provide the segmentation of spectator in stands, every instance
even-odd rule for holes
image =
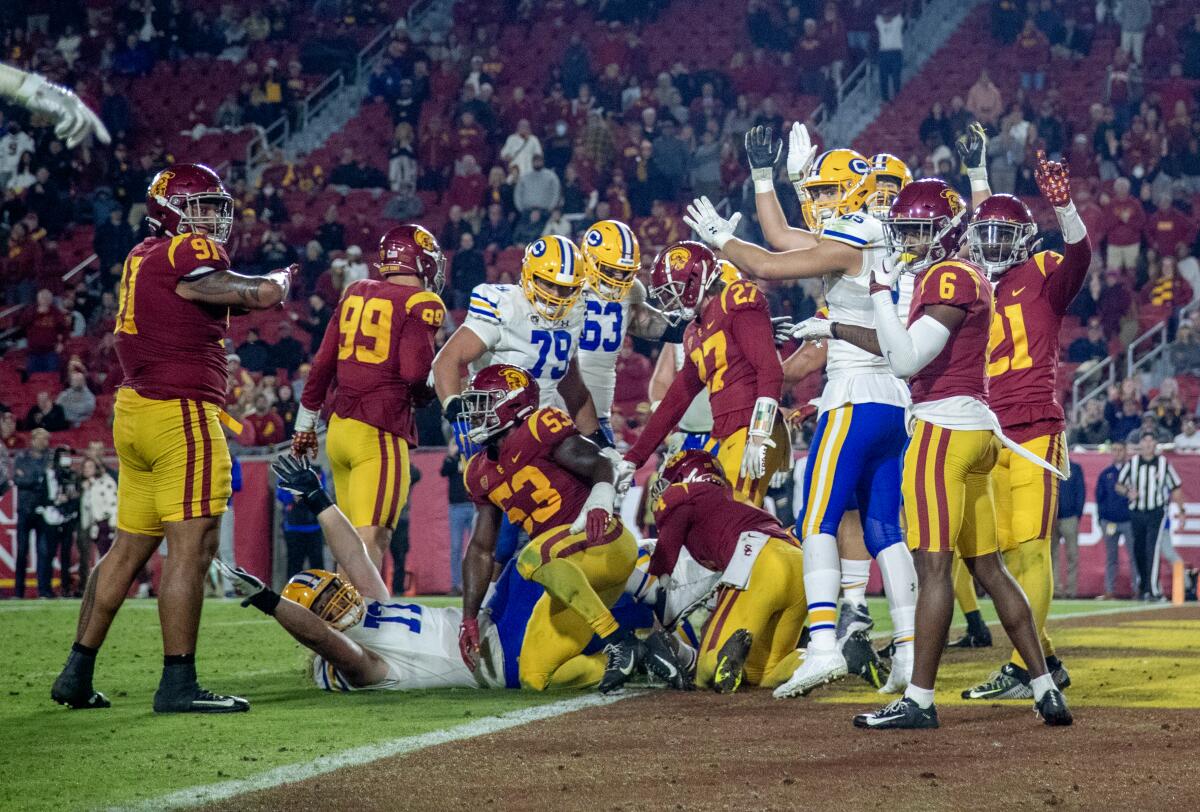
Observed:
[[[337,206],[331,204],[325,211],[322,224],[317,228],[316,239],[325,251],[337,251],[344,250],[346,246],[345,239],[345,230],[339,219],[339,212]]]
[[[1111,430],[1105,418],[1104,407],[1099,400],[1094,399],[1085,402],[1078,424],[1072,429],[1069,441],[1071,445],[1097,446],[1109,442],[1111,435]]]
[[[549,210],[559,205],[561,198],[561,182],[552,170],[545,168],[543,155],[533,155],[531,172],[518,176],[514,191],[514,204],[518,212],[524,213],[532,209]]]
[[[1176,264],[1173,256],[1165,256],[1160,258],[1155,257],[1153,261],[1148,264],[1146,284],[1142,286],[1139,297],[1141,306],[1140,315],[1145,320],[1152,318],[1157,321],[1169,318],[1175,311],[1188,305],[1192,300],[1193,292],[1188,285],[1176,272]]]
[[[450,182],[446,200],[451,206],[458,206],[466,217],[475,217],[485,195],[485,188],[491,184],[497,188],[505,186],[505,173],[501,167],[493,167],[489,177],[485,180],[475,156],[468,154],[455,161],[454,176]]]
[[[0,443],[9,451],[13,451],[23,447],[23,440],[17,432],[18,428],[16,416],[9,410],[0,411]]]
[[[1121,49],[1130,54],[1136,64],[1141,65],[1143,61],[1143,49],[1146,31],[1149,27],[1152,17],[1151,0],[1121,0],[1115,5],[1114,18],[1121,30]]]
[[[1056,114],[1054,101],[1046,99],[1039,108],[1039,115],[1032,123],[1038,137],[1042,141],[1044,150],[1052,161],[1061,161],[1066,144],[1066,130],[1062,119]]]
[[[50,290],[43,288],[37,292],[35,306],[25,311],[21,320],[21,330],[27,342],[26,372],[30,374],[41,372],[57,372],[61,363],[59,355],[63,341],[69,336],[71,325],[67,315],[55,304],[53,295]]]
[[[79,526],[76,541],[79,558],[78,582],[82,588],[87,582],[91,565],[93,545],[99,557],[105,555],[111,545],[115,531],[115,521],[117,502],[117,484],[115,478],[102,463],[91,457],[86,457],[81,461]]]
[[[1143,437],[1152,436],[1157,444],[1169,443],[1173,438],[1174,434],[1159,424],[1156,414],[1152,411],[1143,412],[1137,425],[1126,436],[1124,441],[1130,445],[1136,445]]]
[[[1174,375],[1200,375],[1200,342],[1190,321],[1182,321],[1177,328],[1175,340],[1169,347],[1168,352],[1169,365]]]
[[[311,338],[310,354],[315,354],[324,336],[327,327],[333,316],[333,309],[328,300],[317,291],[309,295],[307,312],[300,320],[300,324],[309,334]]]
[[[991,3],[990,28],[992,37],[1003,44],[1010,44],[1015,41],[1021,29],[1021,24],[1024,8],[1023,4],[1010,0],[995,0]]]
[[[1107,246],[1106,263],[1109,270],[1136,269],[1140,255],[1142,233],[1145,223],[1145,212],[1140,202],[1130,194],[1131,184],[1127,178],[1121,177],[1113,182],[1113,195],[1107,204],[1107,225],[1105,235]]]
[[[512,225],[504,213],[500,203],[493,203],[488,206],[486,219],[482,222],[479,230],[478,241],[485,251],[492,252],[506,248],[512,244]]]
[[[487,281],[487,270],[482,252],[477,249],[474,235],[468,230],[462,232],[459,237],[458,247],[453,256],[450,269],[451,296],[448,305],[454,309],[466,309],[471,289]]]
[[[286,440],[286,431],[281,417],[273,409],[267,396],[261,392],[253,396],[253,411],[242,418],[245,425],[251,429],[252,438],[247,444],[243,439],[243,444],[260,447],[272,445]]]
[[[1069,460],[1070,477],[1060,485],[1057,528],[1052,558],[1055,578],[1055,598],[1074,599],[1077,595],[1078,573],[1078,543],[1079,523],[1085,507],[1086,493],[1083,470],[1077,461]],[[1061,543],[1065,556],[1065,566],[1060,562],[1058,548]]]
[[[114,208],[110,212],[107,220],[97,226],[93,238],[93,249],[97,255],[99,267],[106,269],[122,264],[126,256],[136,243],[136,239],[133,228],[128,224],[123,211],[119,208]]]
[[[113,58],[113,72],[123,76],[138,77],[148,75],[153,67],[155,59],[153,52],[147,43],[142,41],[137,34],[131,33],[126,36],[123,47],[117,50]]]
[[[1192,17],[1191,25],[1183,27],[1177,35],[1182,58],[1183,75],[1190,79],[1200,79],[1200,12],[1195,12]]]
[[[345,285],[368,278],[370,274],[370,269],[364,258],[364,254],[362,248],[358,245],[350,245],[346,252],[346,262]]]
[[[1097,479],[1095,494],[1097,513],[1106,548],[1105,587],[1101,600],[1111,600],[1116,598],[1116,579],[1119,569],[1119,548],[1121,537],[1125,537],[1127,550],[1132,543],[1129,507],[1130,499],[1117,490],[1120,473],[1128,461],[1128,450],[1122,442],[1114,445],[1111,464],[1100,473]]]
[[[512,238],[514,245],[527,245],[542,236],[546,222],[543,210],[535,208],[527,211],[518,217],[514,225]]]
[[[315,516],[302,500],[297,500],[291,492],[278,486],[276,496],[283,510],[282,527],[286,547],[287,563],[287,572],[289,576],[310,568],[325,569],[325,562],[323,536]],[[324,469],[318,469],[318,475],[323,486],[325,482]]]
[[[670,199],[670,181],[664,176],[655,159],[653,144],[649,139],[643,139],[640,143],[638,154],[626,171],[629,179],[628,190],[628,201],[634,216],[645,217],[651,214],[653,201]],[[619,182],[615,172],[612,180],[614,184]]]
[[[457,246],[460,242],[461,234],[468,232],[475,233],[470,223],[463,215],[463,208],[458,205],[452,205],[447,212],[447,219],[439,233],[438,242],[448,250],[450,246]]]
[[[366,188],[365,178],[360,171],[353,147],[344,147],[341,152],[340,161],[332,170],[329,175],[329,183],[333,186],[339,186],[347,188]]]
[[[1024,25],[1016,40],[1016,52],[1019,58],[1020,72],[1020,84],[1023,89],[1041,92],[1045,85],[1045,71],[1050,55],[1050,43],[1045,33],[1039,29],[1031,16],[1025,20]]]
[[[573,228],[572,221],[565,216],[561,207],[551,211],[546,220],[540,236],[562,235],[573,239]]]
[[[501,149],[499,156],[501,160],[506,162],[509,167],[517,170],[519,178],[533,171],[533,162],[535,156],[543,155],[542,145],[537,136],[533,134],[529,119],[521,119],[517,124],[516,131],[509,135]]]
[[[689,185],[692,193],[698,196],[707,196],[714,201],[721,197],[722,184],[721,177],[721,147],[718,128],[715,122],[703,131],[699,142],[689,157]]]
[[[1141,393],[1137,380],[1127,377],[1119,386],[1110,387],[1108,400],[1105,405],[1105,418],[1110,427],[1110,440],[1123,442],[1128,435],[1140,426],[1142,413],[1148,408],[1148,401]]]
[[[273,408],[283,422],[285,439],[290,440],[293,434],[293,428],[299,408],[299,402],[295,395],[293,387],[287,384],[282,384],[275,387],[273,391]]]
[[[1197,418],[1190,415],[1183,418],[1181,431],[1174,439],[1175,451],[1194,453],[1200,452],[1200,433],[1197,429]]]
[[[406,180],[401,182],[395,187],[396,193],[388,201],[380,215],[385,219],[401,221],[410,221],[419,218],[424,212],[424,203],[416,191],[415,183]]]
[[[96,399],[94,394],[88,389],[85,374],[77,370],[71,372],[69,376],[69,385],[58,396],[55,401],[55,406],[61,410],[65,419],[73,428],[77,428],[83,423],[90,419],[96,408]]]
[[[327,267],[328,259],[322,246],[315,238],[305,244],[303,255],[299,258],[300,270],[300,277],[303,283],[303,290],[312,290],[317,280]]]
[[[272,358],[272,346],[267,342],[261,339],[258,329],[253,327],[247,330],[245,341],[237,347],[236,351],[241,367],[251,373],[262,374],[274,370]]]
[[[49,392],[45,391],[38,391],[35,403],[30,408],[21,426],[22,430],[29,431],[39,427],[50,432],[62,431],[68,428],[68,424],[62,408],[51,399]]]
[[[1182,423],[1185,410],[1180,394],[1178,382],[1174,377],[1166,377],[1161,381],[1158,395],[1151,401],[1150,410],[1155,415],[1158,425],[1172,436],[1182,430]]]
[[[1098,317],[1093,317],[1088,320],[1087,331],[1086,335],[1075,339],[1068,349],[1068,359],[1071,363],[1082,364],[1089,361],[1096,362],[1104,360],[1109,354],[1107,341],[1104,335],[1102,323]]]
[[[942,102],[938,101],[933,103],[928,114],[922,121],[919,127],[919,139],[928,148],[932,149],[931,144],[934,146],[941,145],[949,146],[953,143],[955,136],[952,123],[946,113]]]
[[[1146,221],[1144,235],[1147,246],[1155,250],[1161,257],[1176,257],[1177,247],[1181,243],[1189,246],[1195,238],[1196,228],[1190,218],[1176,207],[1173,195],[1169,192],[1164,192],[1155,197],[1155,211]]]
[[[1003,98],[999,89],[991,79],[985,67],[981,72],[979,77],[969,90],[965,105],[965,109],[969,112],[992,133],[996,132],[998,122],[1001,115],[1004,111]]]
[[[302,362],[306,359],[308,354],[303,344],[294,335],[291,321],[281,321],[277,327],[276,340],[271,349],[269,368],[286,370],[289,376],[293,376]]]
[[[263,186],[260,194],[255,202],[255,207],[259,213],[259,217],[262,222],[278,226],[287,222],[289,215],[286,204],[276,187],[272,183],[268,183]]]
[[[900,89],[903,64],[903,36],[905,21],[903,15],[893,8],[885,8],[875,19],[875,26],[878,36],[878,52],[877,56],[881,98],[886,102],[891,100]]]
[[[666,199],[675,199],[684,186],[688,175],[688,162],[690,147],[679,135],[677,122],[669,116],[662,119],[659,136],[653,141],[653,162],[667,182],[665,193]]]
[[[41,550],[44,545],[45,528],[37,509],[42,506],[42,496],[46,491],[47,473],[51,465],[51,453],[49,447],[49,431],[37,427],[30,433],[29,448],[16,455],[13,462],[13,482],[17,489],[17,540],[14,561],[14,597],[20,599],[25,597],[25,582],[27,570],[30,535],[34,534],[36,549]],[[51,597],[48,593],[43,595],[39,588],[39,597]]]
[[[651,215],[643,220],[639,225],[637,232],[640,243],[647,252],[656,252],[667,245],[681,239],[681,227],[676,219],[668,215],[666,206],[662,200],[656,200],[652,205]]]

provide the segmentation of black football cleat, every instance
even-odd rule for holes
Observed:
[[[962,699],[983,700],[1027,699],[1033,697],[1030,675],[1026,670],[1010,662],[1007,663],[987,681],[977,686],[963,691],[961,695]]]
[[[753,635],[747,629],[736,629],[718,651],[716,667],[713,678],[712,687],[718,693],[732,693],[736,691],[744,679],[744,667],[753,643]]]
[[[870,638],[865,630],[859,630],[851,633],[840,645],[846,661],[848,674],[856,674],[874,688],[881,688],[888,679],[889,669],[881,660],[880,656],[873,648]]]
[[[992,647],[993,643],[991,633],[985,626],[981,629],[977,630],[969,630],[960,638],[947,644],[947,648],[967,649],[976,648],[985,648]]]
[[[1069,726],[1073,724],[1073,716],[1067,705],[1063,693],[1055,688],[1046,692],[1040,701],[1035,702],[1034,708],[1037,715],[1048,726]]]
[[[664,682],[670,688],[677,690],[684,690],[688,688],[688,678],[665,634],[660,630],[652,633],[642,642],[642,664],[646,671]]]
[[[103,709],[111,707],[111,703],[102,693],[95,691],[89,686],[82,688],[72,685],[65,675],[60,675],[52,688],[51,695],[53,701],[73,709]]]
[[[1056,686],[1060,691],[1064,691],[1072,684],[1069,672],[1061,660],[1056,656],[1051,656],[1046,659],[1047,668]]]
[[[867,729],[930,729],[940,727],[935,705],[931,705],[927,708],[922,708],[914,701],[904,696],[877,711],[855,716],[853,722],[856,727]]]
[[[245,712],[250,709],[250,703],[242,697],[215,694],[196,685],[191,690],[177,691],[166,691],[160,686],[154,697],[153,709],[155,713],[230,713]]]
[[[598,688],[601,693],[606,694],[620,689],[634,674],[640,662],[642,648],[640,643],[631,632],[618,639],[603,646],[607,656],[606,667]]]

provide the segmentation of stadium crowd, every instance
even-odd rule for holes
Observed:
[[[223,5],[216,14],[176,2],[129,1],[109,10],[62,2],[45,15],[36,3],[8,2],[0,13],[4,59],[72,86],[98,110],[115,140],[111,151],[88,144],[69,151],[43,119],[0,105],[0,262],[7,354],[0,368],[0,483],[44,490],[56,446],[87,448],[96,462],[121,374],[114,352],[115,284],[126,254],[147,232],[141,200],[149,179],[205,135],[296,117],[303,97],[325,74],[351,66],[364,34],[397,21],[383,57],[371,69],[362,113],[315,153],[292,161],[277,151],[257,178],[230,167],[238,217],[228,249],[235,268],[252,274],[298,261],[300,296],[283,312],[247,321],[228,348],[230,412],[244,423],[241,446],[270,446],[289,439],[310,360],[345,285],[370,275],[374,241],[385,226],[410,219],[428,225],[451,257],[445,299],[452,312],[439,343],[459,324],[470,290],[483,281],[514,281],[524,244],[546,234],[577,234],[597,219],[629,221],[648,255],[688,233],[680,218],[682,202],[703,194],[745,214],[738,235],[761,244],[742,140],[749,127],[803,120],[818,104],[837,105],[837,85],[861,59],[874,60],[885,99],[899,70],[894,27],[917,7],[899,2],[882,9],[862,1],[751,0],[743,26],[684,58],[661,58],[647,45],[661,35],[661,2],[463,2],[456,7],[456,25],[444,42],[412,42],[403,24],[402,3],[296,2],[285,0]],[[1192,305],[1200,284],[1200,116],[1200,12],[1189,18],[1174,4],[1000,0],[990,4],[990,37],[1021,65],[1017,88],[999,87],[985,68],[966,94],[934,101],[911,134],[915,147],[903,156],[918,177],[939,177],[970,195],[953,143],[976,120],[989,131],[988,169],[994,191],[1034,197],[1033,156],[1039,149],[1071,166],[1076,204],[1098,249],[1064,344],[1067,374],[1119,354],[1141,332],[1166,321],[1171,346],[1150,374],[1115,383],[1105,401],[1088,401],[1071,430],[1071,444],[1101,446],[1151,430],[1181,450],[1200,450],[1195,419],[1200,382],[1200,343]],[[629,338],[619,361],[614,424],[620,445],[632,444],[647,413],[652,344]],[[1058,77],[1097,49],[1112,50],[1103,91],[1084,121],[1071,115]],[[213,72],[220,93],[187,93],[164,119],[142,94],[155,77]],[[803,320],[821,305],[821,285],[805,282],[770,287],[772,312]],[[547,66],[500,45],[524,30],[561,32],[562,46]],[[418,415],[423,446],[446,443],[436,403]],[[779,197],[791,222],[800,222],[798,203],[781,176]],[[790,404],[804,403],[820,389],[818,379],[796,385]],[[1051,217],[1043,222],[1043,247],[1062,246]],[[65,272],[92,251],[97,262],[68,279]],[[43,490],[38,509],[65,496]],[[100,471],[76,474],[85,489]]]

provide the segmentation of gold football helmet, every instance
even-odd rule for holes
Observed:
[[[832,149],[820,155],[813,164],[806,179],[801,184],[803,195],[801,203],[803,216],[809,228],[815,232],[820,230],[826,221],[842,215],[857,212],[863,209],[874,188],[871,167],[862,155],[851,149]]]
[[[870,162],[874,188],[867,202],[868,211],[878,217],[886,216],[899,191],[913,180],[912,173],[904,162],[894,155],[887,153],[880,153],[871,157]]]
[[[349,582],[332,572],[320,569],[309,569],[296,574],[291,578],[282,591],[281,596],[304,606],[336,629],[343,630],[353,627],[360,622],[365,614],[365,602],[356,588]]]
[[[558,321],[565,317],[570,311],[581,292],[585,274],[584,261],[578,248],[570,239],[560,236],[547,236],[528,244],[522,263],[521,276],[521,287],[526,297],[539,315],[551,321]]]
[[[641,265],[640,247],[635,234],[629,226],[617,220],[601,220],[592,225],[585,234],[580,247],[585,261],[587,280],[595,293],[606,301],[621,302],[632,287]]]

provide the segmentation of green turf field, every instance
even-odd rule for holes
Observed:
[[[0,809],[86,809],[142,801],[182,788],[252,776],[273,767],[304,762],[353,747],[446,728],[473,719],[562,699],[562,695],[534,695],[515,691],[329,694],[316,690],[304,670],[307,662],[302,650],[275,623],[230,601],[209,601],[205,607],[198,669],[205,686],[249,697],[253,707],[248,715],[155,718],[150,706],[162,663],[155,601],[133,599],[127,603],[99,658],[95,685],[113,700],[112,710],[95,712],[70,711],[51,704],[48,691],[70,647],[78,609],[78,601],[0,603],[0,623],[4,630],[0,672],[0,728],[6,745],[0,749],[0,771],[5,777]],[[1070,645],[1096,649],[1095,657],[1072,658],[1072,668],[1162,673],[1161,681],[1124,680],[1119,673],[1089,694],[1072,693],[1072,703],[1131,704],[1195,707],[1200,696],[1200,668],[1180,668],[1180,659],[1200,656],[1186,649],[1200,631],[1200,624],[1166,624],[1143,621],[1126,645],[1138,653],[1131,661],[1109,630],[1091,628],[1072,630]],[[988,676],[977,657],[967,661],[950,655],[938,683],[950,688]],[[1054,617],[1141,607],[1088,601],[1061,601],[1054,605]],[[860,689],[832,692],[819,700],[864,702],[869,688],[859,683]],[[882,600],[872,600],[872,614],[880,621],[876,632],[886,632],[886,607]],[[983,612],[992,620],[990,602],[982,601]],[[995,648],[996,666],[1007,652]],[[447,599],[429,599],[428,603],[447,605]]]

